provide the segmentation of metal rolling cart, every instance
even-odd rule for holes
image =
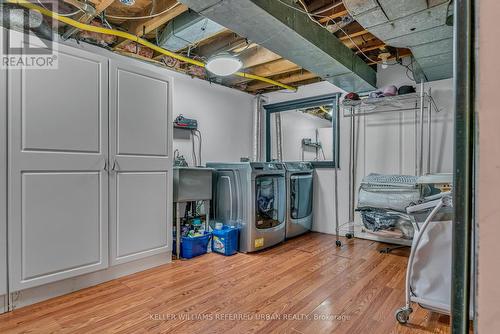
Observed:
[[[403,112],[414,112],[414,124],[415,168],[414,172],[417,177],[431,172],[431,158],[432,140],[431,136],[432,124],[432,111],[439,112],[431,94],[431,90],[425,91],[423,82],[421,82],[419,92],[411,93],[400,95],[376,98],[369,98],[365,93],[360,100],[342,100],[341,107],[344,117],[351,119],[350,126],[349,165],[349,217],[348,221],[340,225],[337,224],[337,233],[342,229],[347,230],[346,237],[350,238],[355,236],[361,238],[387,243],[405,246],[411,246],[411,240],[399,238],[382,237],[365,232],[363,227],[360,233],[355,233],[356,188],[357,157],[358,151],[357,128],[359,124],[356,120],[360,117],[368,117],[375,114]],[[427,138],[427,148],[423,147],[425,142],[424,138]],[[424,170],[424,156],[426,155],[426,165]],[[427,111],[427,121],[424,116]],[[337,245],[342,244],[338,242]]]

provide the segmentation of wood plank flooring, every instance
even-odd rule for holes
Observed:
[[[310,233],[268,250],[254,254],[239,254],[229,257],[209,254],[187,261],[179,261],[20,309],[0,316],[0,333],[206,333],[381,333],[449,333],[448,317],[427,311],[416,306],[407,326],[398,325],[393,311],[404,304],[404,279],[408,250],[398,250],[391,254],[378,254],[382,244],[358,239],[346,241],[342,248],[335,247],[335,236],[316,233]]]

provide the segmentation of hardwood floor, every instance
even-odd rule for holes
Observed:
[[[408,250],[402,250],[389,254],[378,254],[382,244],[357,239],[348,241],[342,248],[336,248],[334,236],[316,233],[310,233],[263,252],[255,254],[239,254],[229,257],[211,253],[189,261],[179,261],[20,309],[0,316],[0,333],[240,333],[448,333],[448,317],[429,312],[416,306],[407,326],[398,325],[393,311],[404,304],[404,279]]]

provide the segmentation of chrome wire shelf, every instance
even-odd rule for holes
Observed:
[[[408,94],[400,95],[376,98],[363,98],[360,100],[346,100],[342,101],[341,106],[344,117],[351,117],[369,115],[380,113],[391,112],[414,111],[429,108],[429,100],[435,108],[437,110],[431,96],[427,93],[423,93],[423,97],[420,93],[410,93]]]

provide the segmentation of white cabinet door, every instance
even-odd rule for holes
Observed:
[[[11,70],[8,75],[9,144],[9,217],[8,223],[9,245],[9,279],[11,292],[48,283],[108,267],[108,174],[105,169],[108,152],[108,66],[107,58],[60,44],[58,54],[59,64],[56,70]]]
[[[7,93],[6,71],[0,68],[0,313],[6,311],[6,300],[3,296],[7,294],[7,240],[6,232],[7,216],[7,210],[6,206],[7,202],[7,186],[6,184],[7,168],[7,99],[6,93]]]
[[[118,264],[161,253],[166,253],[171,249],[172,203],[172,108],[171,79],[163,73],[162,69],[147,65],[124,61],[110,61],[110,237],[111,264]]]

